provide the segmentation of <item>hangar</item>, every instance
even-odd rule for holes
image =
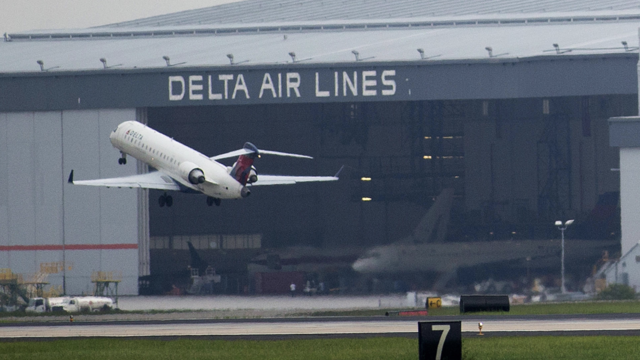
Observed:
[[[621,236],[617,202],[620,185],[617,150],[609,147],[607,118],[638,114],[638,34],[640,5],[632,1],[508,1],[453,3],[438,0],[426,6],[418,1],[247,1],[86,29],[7,33],[0,45],[0,204],[0,266],[21,273],[38,273],[44,264],[55,265],[47,280],[71,294],[90,292],[92,272],[122,272],[121,294],[138,294],[138,278],[188,266],[187,240],[216,260],[217,271],[228,274],[224,291],[239,291],[252,285],[238,267],[263,249],[302,245],[323,248],[385,244],[399,239],[414,227],[441,189],[454,187],[456,196],[449,234],[452,241],[468,241],[557,238],[554,220],[576,218],[585,225],[568,230],[568,237],[601,239]],[[109,145],[108,134],[119,122],[136,119],[210,156],[239,148],[247,140],[263,148],[313,155],[313,161],[262,158],[257,172],[332,175],[344,164],[348,168],[340,182],[255,190],[251,199],[225,202],[219,207],[208,207],[202,197],[178,193],[171,208],[157,206],[160,192],[131,189],[86,189],[67,185],[67,176],[73,168],[78,179],[119,176],[149,171],[142,163],[117,164],[118,152]]]

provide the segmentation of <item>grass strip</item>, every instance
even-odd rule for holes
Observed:
[[[125,360],[130,359],[140,360],[187,359],[245,359],[278,360],[301,359],[307,360],[324,359],[338,360],[343,359],[409,359],[414,360],[418,358],[418,340],[403,338],[369,338],[361,339],[270,340],[254,341],[232,340],[233,341],[184,339],[174,340],[89,339],[1,342],[0,347],[0,359],[25,359],[44,358],[48,360],[65,359],[90,359],[94,360],[111,359]],[[463,339],[463,360],[540,359],[613,359],[617,360],[638,359],[638,338],[629,336],[587,336],[583,337],[571,336],[552,337],[542,336],[538,337],[467,338]]]
[[[522,360],[577,359],[589,360],[594,359],[613,359],[617,360],[638,359],[638,350],[639,338],[632,336],[562,336],[556,337],[547,336],[533,337],[500,337],[463,339],[463,360],[481,360],[486,359],[497,360],[518,359]]]
[[[49,360],[89,359],[93,360],[112,359],[124,360],[128,359],[143,360],[185,359],[193,360],[204,359],[236,360],[241,359],[281,360],[296,359],[312,360],[319,359],[410,359],[415,360],[418,356],[417,340],[398,338],[372,338],[366,339],[288,340],[262,341],[251,341],[235,340],[231,341],[215,340],[200,340],[184,339],[164,341],[160,340],[90,339],[14,342],[0,343],[0,359],[28,359],[43,358]]]

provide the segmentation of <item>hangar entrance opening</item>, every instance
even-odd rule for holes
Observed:
[[[392,243],[410,234],[443,188],[453,188],[455,196],[445,242],[466,242],[519,239],[556,239],[559,235],[552,222],[559,219],[577,218],[577,225],[567,231],[568,238],[597,240],[619,238],[619,175],[610,169],[618,167],[618,152],[608,146],[608,117],[636,114],[637,98],[633,94],[604,96],[521,99],[293,104],[155,108],[147,109],[148,125],[209,156],[241,148],[247,140],[261,148],[311,155],[314,161],[264,156],[255,162],[258,174],[332,175],[346,165],[339,182],[255,188],[250,198],[239,201],[223,201],[220,207],[208,207],[204,196],[175,193],[172,207],[158,207],[159,191],[150,191],[151,274],[161,276],[183,272],[189,264],[188,241],[222,273],[231,279],[219,291],[234,293],[253,290],[253,280],[247,277],[247,263],[266,250],[305,246],[322,249],[361,248]],[[599,257],[566,264],[569,271],[588,271]],[[228,159],[225,165],[232,166],[234,159]],[[350,269],[343,269],[345,274],[354,275]]]

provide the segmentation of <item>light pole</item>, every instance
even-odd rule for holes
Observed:
[[[555,224],[561,232],[561,290],[562,294],[566,294],[565,281],[565,255],[564,236],[564,232],[567,228],[569,226],[575,221],[573,220],[567,220],[564,224],[559,220],[555,221]]]

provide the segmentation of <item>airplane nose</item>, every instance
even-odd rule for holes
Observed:
[[[357,259],[352,265],[353,270],[357,272],[363,272],[366,270],[366,266],[365,261],[361,260],[363,259]]]

